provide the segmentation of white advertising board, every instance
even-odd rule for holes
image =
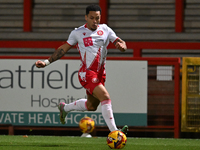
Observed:
[[[86,93],[84,88],[82,88],[78,80],[78,72],[80,61],[78,60],[60,60],[51,64],[50,66],[38,69],[34,64],[36,60],[32,59],[31,60],[23,59],[2,59],[0,62],[0,123],[5,124],[28,125],[44,125],[48,126],[61,125],[59,121],[57,105],[61,102],[69,103],[78,99],[86,97]],[[147,61],[133,61],[107,60],[106,67],[107,76],[105,85],[111,97],[113,109],[117,124],[120,125],[127,120],[127,124],[131,125],[144,126],[147,124]],[[92,117],[96,122],[97,125],[105,125],[101,113],[101,106],[99,106],[97,111],[93,112],[74,112],[69,114],[66,119],[67,123],[66,126],[75,126],[81,118],[85,115]]]

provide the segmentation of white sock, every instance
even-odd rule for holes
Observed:
[[[102,114],[105,121],[110,131],[118,130],[116,126],[115,121],[113,114],[112,106],[111,104],[111,100],[109,99],[110,100],[105,100],[101,102]]]
[[[73,111],[73,110],[80,111],[86,111],[87,110],[87,106],[86,105],[87,99],[80,99],[78,100],[68,104],[65,104],[64,109],[66,112]]]

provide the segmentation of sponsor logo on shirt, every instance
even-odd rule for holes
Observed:
[[[92,46],[93,46],[93,42],[91,37],[85,37],[87,38],[83,38],[83,40],[85,47]]]
[[[96,39],[95,42],[103,42],[105,40],[101,39]]]

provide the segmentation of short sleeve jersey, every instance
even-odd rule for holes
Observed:
[[[81,27],[75,29],[71,32],[67,41],[68,44],[72,46],[77,44],[77,48],[80,54],[82,63],[82,66],[85,66],[85,69],[89,69],[98,72],[102,67],[105,63],[106,58],[107,54],[107,47],[109,43],[110,42],[114,43],[113,42],[118,39],[118,38],[113,30],[105,24],[101,24],[97,26],[99,27],[94,31],[92,31],[88,29],[86,24],[82,26],[79,26]]]

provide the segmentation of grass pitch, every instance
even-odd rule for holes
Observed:
[[[76,137],[54,136],[30,136],[26,137],[20,136],[6,136],[0,135],[0,150],[107,150],[111,149],[107,146],[106,141],[106,137],[100,137],[86,138]],[[198,139],[168,139],[146,138],[129,138],[128,137],[126,146],[122,149],[127,150],[200,150],[200,140]]]

